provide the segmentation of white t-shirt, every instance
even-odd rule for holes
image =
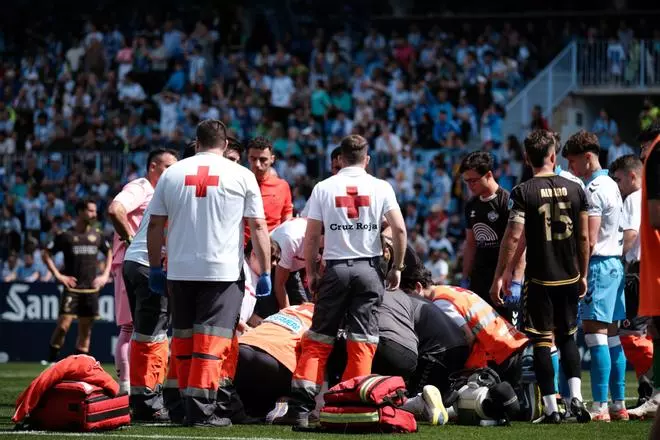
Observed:
[[[151,215],[168,216],[168,236],[167,243],[168,265],[167,275],[169,280],[208,281],[238,281],[244,260],[244,226],[243,217],[264,219],[264,209],[260,191],[255,176],[246,168],[214,153],[202,152],[192,157],[177,162],[164,172],[158,182],[150,207]]]
[[[23,208],[25,216],[25,230],[37,230],[37,231],[41,229],[41,212],[43,203],[37,198],[32,199],[23,199]]]
[[[288,108],[291,104],[291,98],[295,90],[294,84],[290,77],[286,76],[273,78],[271,86],[271,105],[282,108]]]
[[[240,316],[240,321],[245,322],[252,316],[257,300],[255,290],[256,283],[258,279],[258,275],[252,271],[246,261],[243,266],[245,277],[245,285],[244,296],[241,307]]]
[[[638,261],[640,260],[640,237],[639,232],[641,220],[641,190],[637,190],[627,196],[623,203],[623,216],[621,225],[623,230],[633,230],[639,233],[638,234],[631,249],[625,254],[625,260],[629,262]]]
[[[307,218],[293,218],[283,223],[274,229],[271,233],[271,239],[279,245],[280,249],[280,259],[278,265],[292,272],[299,271],[305,267],[304,249],[303,245],[307,224]]]
[[[337,260],[374,257],[382,254],[380,231],[381,220],[386,213],[394,209],[400,209],[392,186],[387,182],[369,175],[364,169],[358,166],[349,166],[341,169],[337,174],[315,185],[308,203],[308,218],[323,222],[325,238],[323,260]]]
[[[588,215],[591,217],[601,216],[601,223],[597,241],[593,252],[593,256],[621,256],[623,253],[623,229],[621,228],[623,212],[623,203],[618,186],[613,179],[608,176],[606,170],[597,171],[592,179],[588,184],[586,192],[588,205]]]
[[[147,246],[147,232],[150,219],[151,209],[152,204],[149,203],[143,214],[142,219],[131,243],[126,250],[124,257],[124,261],[130,261],[138,263],[145,266],[149,266],[149,262]]]

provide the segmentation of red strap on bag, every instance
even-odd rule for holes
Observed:
[[[327,391],[324,396],[325,404],[332,405],[348,403],[353,403],[378,406],[386,403],[390,403],[396,406],[403,404],[406,390],[404,380],[399,376],[391,376],[370,375],[366,376],[361,376],[339,383]]]
[[[417,425],[413,414],[409,412],[390,405],[381,407],[369,406],[326,406],[321,409],[320,416],[320,424],[325,428],[332,431],[345,432],[365,432],[396,433],[412,433],[417,431]]]

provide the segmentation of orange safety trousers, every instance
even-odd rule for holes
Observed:
[[[324,381],[327,362],[333,348],[338,329],[343,321],[347,332],[347,363],[342,376],[342,380],[370,374],[374,357],[378,343],[378,306],[381,302],[384,291],[383,277],[380,270],[380,259],[376,258],[366,259],[326,260],[326,268],[320,282],[311,327],[301,338],[301,354],[292,378],[292,396],[301,411],[310,411],[314,409],[316,396],[319,392]]]
[[[152,294],[148,287],[148,267],[132,261],[125,261],[123,268],[124,281],[127,289],[127,293],[133,300],[131,304],[134,328],[130,344],[130,354],[129,358],[131,387],[130,392],[130,402],[136,418],[149,417],[150,412],[157,411],[161,408],[160,387],[165,378],[168,362],[168,347],[167,328],[169,324],[168,297]]]
[[[133,395],[133,389],[142,387],[151,390],[155,390],[158,385],[162,384],[166,375],[168,360],[168,342],[166,334],[160,334],[156,336],[145,338],[140,334],[134,333],[130,344],[131,355],[130,359],[131,363],[130,375],[131,389]]]
[[[216,397],[222,372],[223,364],[230,356],[235,329],[238,322],[243,293],[236,282],[191,281],[169,281],[171,300],[173,334],[172,341],[172,356],[176,357],[178,386],[185,403],[186,417],[189,423],[205,422],[214,411],[216,406]]]
[[[638,378],[649,371],[652,368],[654,351],[652,339],[647,335],[625,334],[627,335],[620,335],[621,342],[626,358],[633,366]]]

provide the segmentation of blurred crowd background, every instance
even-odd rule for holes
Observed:
[[[76,199],[90,195],[98,201],[100,227],[109,237],[113,230],[104,210],[125,183],[144,174],[149,150],[159,146],[182,151],[200,119],[220,118],[241,142],[257,135],[273,139],[277,174],[290,183],[296,212],[302,210],[315,182],[329,175],[330,153],[343,136],[356,132],[371,141],[371,173],[392,182],[405,216],[410,241],[424,257],[437,282],[451,282],[460,271],[464,229],[463,203],[471,197],[456,170],[463,156],[477,148],[492,152],[496,162],[495,176],[502,187],[510,191],[522,178],[525,167],[520,138],[502,134],[506,105],[570,40],[603,41],[603,76],[617,75],[625,82],[627,66],[634,64],[637,37],[654,43],[645,49],[660,54],[660,32],[643,20],[601,19],[596,16],[543,20],[541,11],[536,19],[418,20],[413,14],[422,12],[419,5],[407,8],[410,19],[372,20],[373,14],[401,15],[392,5],[370,2],[322,2],[290,0],[285,11],[268,1],[216,8],[165,2],[155,13],[139,1],[116,8],[95,5],[95,12],[72,14],[42,2],[38,13],[30,13],[33,2],[23,1],[0,21],[0,213],[0,264],[3,281],[51,281],[38,251],[56,232],[72,226]],[[599,136],[605,165],[637,148],[624,141],[606,107],[592,128]],[[650,98],[631,116],[642,128],[660,116],[660,111]],[[529,128],[548,128],[543,108],[535,107]],[[447,15],[448,2],[439,2],[431,11]],[[462,11],[478,13],[467,0]],[[570,8],[570,2],[557,2],[556,8]]]

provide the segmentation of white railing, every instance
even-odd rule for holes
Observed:
[[[651,87],[660,87],[660,40],[634,40],[622,42],[618,40],[582,40],[577,43],[577,56],[578,86],[582,88],[619,89],[647,89]]]
[[[513,135],[520,137],[524,136],[529,129],[531,121],[532,109],[536,106],[540,106],[546,119],[551,125],[552,110],[572,91],[577,87],[577,46],[576,42],[572,42],[558,54],[545,69],[541,72],[506,105],[506,116],[503,127],[504,136]]]

